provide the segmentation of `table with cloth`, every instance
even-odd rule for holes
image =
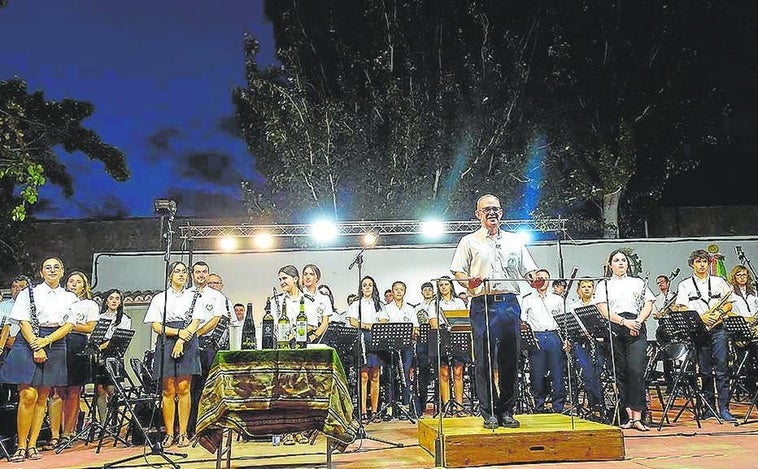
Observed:
[[[210,452],[217,452],[219,465],[222,451],[227,451],[227,465],[231,457],[231,431],[247,436],[291,433],[318,430],[327,435],[327,458],[330,463],[332,449],[343,450],[355,440],[358,426],[353,417],[353,406],[341,362],[335,350],[329,347],[322,347],[301,349],[223,351],[217,352],[202,393],[198,414],[196,441]],[[229,447],[224,450],[223,443],[225,430]]]

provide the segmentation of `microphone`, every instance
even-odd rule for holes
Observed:
[[[739,259],[743,259],[744,257],[745,256],[741,246],[735,246],[734,249],[736,254]]]
[[[353,267],[361,260],[362,256],[362,254],[365,250],[365,248],[362,248],[360,252],[358,254],[353,260],[350,265],[349,264],[348,270],[352,270]]]
[[[671,279],[672,279],[679,275],[679,274],[681,270],[680,268],[676,268],[674,272],[672,274]]]

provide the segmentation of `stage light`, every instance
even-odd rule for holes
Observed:
[[[219,246],[221,250],[227,251],[231,251],[237,248],[237,238],[229,236],[223,236],[219,241]]]
[[[338,230],[337,226],[333,223],[328,221],[318,221],[311,225],[311,236],[319,242],[329,242],[333,240],[337,237]]]
[[[256,248],[265,249],[271,248],[274,244],[274,238],[268,233],[259,233],[253,236],[253,243]]]
[[[421,222],[421,232],[426,238],[433,239],[439,238],[443,233],[445,229],[444,225],[441,221],[435,220],[429,220]]]
[[[161,198],[157,198],[153,200],[154,208],[155,213],[166,213],[175,214],[177,210],[177,204],[174,200]]]
[[[362,237],[362,244],[363,246],[368,248],[373,247],[375,246],[378,240],[377,235],[371,232],[366,232]]]
[[[516,232],[516,234],[521,243],[528,244],[532,241],[532,232],[530,231],[524,230],[520,230]]]

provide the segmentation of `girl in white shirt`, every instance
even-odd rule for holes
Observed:
[[[101,358],[95,380],[97,397],[97,406],[100,422],[104,424],[104,420],[107,410],[107,404],[109,399],[113,394],[115,387],[107,376],[104,364],[106,358],[113,355],[108,348],[110,344],[110,340],[116,329],[131,330],[131,318],[124,313],[122,293],[117,289],[111,289],[104,294],[101,309],[101,318],[109,319],[112,321],[110,326],[104,337],[105,341],[98,347],[101,351]],[[123,371],[123,364],[120,365]]]

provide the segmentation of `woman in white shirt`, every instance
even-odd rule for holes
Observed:
[[[80,399],[82,387],[91,380],[90,371],[90,366],[83,354],[87,344],[89,336],[99,319],[99,306],[92,298],[89,281],[86,275],[79,271],[74,271],[67,277],[66,286],[67,291],[74,293],[78,299],[71,307],[71,313],[76,319],[76,323],[70,333],[66,336],[67,358],[67,385],[54,388],[49,404],[49,416],[51,432],[51,438],[44,450],[53,450],[59,445],[68,445],[74,433],[80,410]]]
[[[350,304],[347,317],[353,327],[359,327],[363,332],[364,347],[371,342],[370,329],[375,322],[387,322],[389,319],[383,304],[379,296],[379,291],[373,278],[365,275],[361,280],[359,291],[359,299]],[[370,376],[371,382],[371,398],[372,412],[376,412],[378,408],[381,366],[385,363],[380,357],[373,353],[368,353],[365,364],[361,369],[361,398],[360,406],[361,418],[366,422],[370,421],[372,416],[368,414],[366,408],[368,381]]]
[[[107,410],[107,404],[115,389],[105,370],[105,359],[113,355],[109,349],[110,341],[116,329],[131,330],[131,318],[124,313],[122,293],[117,289],[112,289],[105,292],[99,316],[103,319],[109,319],[112,321],[110,326],[104,337],[105,341],[99,346],[101,353],[95,380],[97,397],[97,408],[100,421],[103,423]],[[122,362],[121,367],[123,372],[125,372],[124,367]]]
[[[73,327],[76,319],[70,312],[71,305],[78,300],[76,296],[60,286],[64,273],[63,261],[55,257],[44,260],[39,272],[44,282],[35,286],[30,285],[17,296],[9,318],[19,322],[20,331],[3,367],[0,371],[0,382],[18,384],[19,402],[17,412],[17,429],[18,443],[16,452],[11,456],[11,462],[23,462],[26,458],[34,460],[41,457],[36,445],[47,408],[47,401],[51,387],[67,385],[66,344],[65,337]]]
[[[168,448],[175,443],[180,447],[189,446],[190,442],[187,433],[191,402],[190,386],[192,375],[200,375],[201,369],[197,337],[195,333],[204,317],[204,312],[194,306],[199,295],[199,290],[187,291],[185,287],[188,277],[188,268],[183,262],[175,261],[170,264],[168,271],[170,285],[167,290],[154,296],[145,316],[144,323],[149,323],[157,336],[154,360],[155,379],[161,379],[162,387],[162,411],[166,434],[163,441],[163,447]],[[174,435],[174,420],[178,413],[179,435]],[[165,328],[162,321],[165,307]],[[163,353],[161,356],[161,344],[163,344]]]
[[[437,292],[436,301],[439,305],[439,324],[437,318],[437,312],[435,308],[430,311],[429,321],[431,329],[438,329],[440,323],[447,327],[449,323],[443,311],[450,310],[463,310],[467,309],[464,302],[457,295],[453,283],[449,276],[442,276],[437,283]],[[453,365],[453,390],[456,404],[459,409],[459,413],[463,411],[464,371],[464,365],[465,361],[463,357],[449,357]],[[444,361],[447,357],[443,357],[443,361],[439,373],[440,396],[442,401],[443,409],[447,407],[447,404],[450,398],[450,367]]]

